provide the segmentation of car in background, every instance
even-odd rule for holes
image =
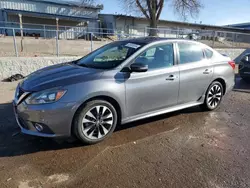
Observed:
[[[199,33],[190,33],[187,35],[187,39],[191,40],[195,40],[196,41],[201,39],[201,36],[200,38]]]
[[[98,49],[84,57],[75,61],[46,67],[31,74],[17,86],[13,103],[16,120],[23,133],[43,137],[68,137],[74,135],[84,143],[93,144],[101,141],[111,135],[117,125],[123,124],[150,117],[199,105],[205,110],[214,110],[219,106],[224,95],[234,87],[234,73],[235,63],[211,48],[199,42],[177,39],[169,39],[153,37],[146,37],[113,42]]]
[[[240,62],[239,65],[239,74],[242,79],[247,82],[249,82],[250,80],[250,53],[245,54],[243,57],[242,57]]]

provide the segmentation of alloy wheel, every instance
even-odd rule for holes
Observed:
[[[88,138],[92,140],[95,140],[100,139],[105,136],[109,133],[113,125],[114,116],[112,112],[107,106],[102,105],[98,105],[96,106],[95,106],[89,110],[87,112],[84,116],[82,122],[82,131],[84,135]]]
[[[208,93],[207,102],[207,103],[209,106],[209,107],[213,109],[217,107],[220,102],[222,98],[222,90],[220,85],[214,84],[216,85],[213,85],[210,89]]]

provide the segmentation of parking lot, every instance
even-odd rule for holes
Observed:
[[[14,90],[17,83],[0,83],[0,187],[88,187],[114,187],[118,188],[125,187],[209,187],[213,188],[236,187],[250,187],[250,129],[249,125],[250,119],[250,86],[236,76],[236,85],[234,90],[225,97],[219,109],[213,112],[202,112],[199,107],[192,108],[120,126],[110,138],[96,145],[85,146],[75,140],[57,140],[34,137],[20,134],[13,115],[11,101],[14,94]]]

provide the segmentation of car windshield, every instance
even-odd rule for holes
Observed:
[[[80,66],[91,67],[89,68],[106,69],[110,69],[115,67],[119,65],[125,60],[133,54],[144,45],[142,44],[125,41],[120,41],[118,42],[114,42],[104,46],[98,49],[84,57],[74,62],[75,63]]]

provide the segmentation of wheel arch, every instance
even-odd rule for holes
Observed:
[[[214,79],[211,83],[211,84],[216,81],[220,82],[222,84],[223,90],[223,95],[225,95],[226,91],[226,83],[224,79],[222,78],[218,78]]]
[[[117,100],[112,97],[105,95],[97,95],[99,96],[94,96],[87,99],[78,106],[74,114],[71,124],[71,136],[74,133],[73,128],[74,122],[76,117],[80,110],[82,110],[82,109],[85,105],[87,103],[94,100],[104,100],[112,104],[116,110],[117,112],[118,120],[118,124],[117,122],[118,126],[121,122],[122,116],[122,110],[120,105],[117,101]]]

